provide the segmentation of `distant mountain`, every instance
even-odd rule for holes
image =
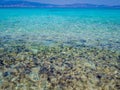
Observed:
[[[71,4],[61,5],[47,4],[36,2],[23,1],[19,0],[12,0],[14,1],[10,0],[3,0],[1,1],[0,2],[0,8],[13,7],[32,7],[36,8],[34,7],[38,8],[36,7],[41,8],[55,8],[53,7],[60,8],[120,8],[120,5],[114,6],[101,5],[87,4]]]
[[[45,7],[53,7],[57,5],[47,4],[35,2],[21,1],[17,0],[19,1],[15,1],[9,0],[11,1],[7,0],[5,1],[0,1],[0,7],[42,7],[40,8]]]
[[[60,7],[64,7],[75,8],[94,8],[105,7],[109,7],[111,6],[101,5],[89,4],[65,4],[67,5],[63,5]]]

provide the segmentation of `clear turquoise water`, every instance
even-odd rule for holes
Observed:
[[[46,45],[54,45],[60,43],[64,45],[71,45],[76,47],[79,46],[89,46],[101,48],[105,48],[113,50],[120,50],[120,9],[59,9],[55,8],[49,9],[24,9],[26,8],[20,9],[16,8],[12,9],[7,8],[9,9],[0,9],[0,37],[1,43],[0,47],[2,47],[7,44],[9,44],[5,42],[11,42],[15,40],[23,40],[29,45],[33,43],[41,44]]]

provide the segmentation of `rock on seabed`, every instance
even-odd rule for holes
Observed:
[[[17,50],[18,46],[11,48],[11,52],[7,47],[5,52],[3,49],[0,49],[1,54],[0,55],[0,63],[1,61],[0,68],[0,90],[119,90],[120,88],[120,70],[119,66],[120,64],[119,60],[120,54],[119,52],[114,52],[109,50],[101,49],[90,47],[80,47],[74,48],[76,47],[62,46],[56,46],[52,47],[46,46],[39,46],[37,50],[36,48],[35,50],[25,47],[19,47],[19,53]]]

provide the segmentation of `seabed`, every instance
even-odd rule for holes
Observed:
[[[120,58],[120,53],[117,51],[108,50],[104,48],[99,48],[91,47],[83,45],[75,47],[76,46],[68,45],[68,46],[61,43],[51,46],[41,45],[35,44],[31,46],[27,46],[24,41],[20,40],[13,43],[14,42],[9,42],[9,44],[3,44],[1,39],[0,58],[0,90],[119,90],[120,88]]]

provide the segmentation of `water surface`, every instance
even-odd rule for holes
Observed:
[[[120,88],[119,80],[120,74],[120,9],[66,9],[54,8],[48,9],[16,8],[9,8],[5,9],[0,9],[0,90],[119,90]]]
[[[61,43],[65,45],[79,46],[81,45],[92,46],[101,48],[105,48],[109,49],[116,50],[120,49],[120,10],[118,9],[61,9],[57,8],[47,9],[25,9],[27,8],[20,9],[16,8],[8,9],[10,8],[6,9],[0,9],[0,38],[1,38],[5,37],[4,40],[10,41],[15,39],[16,40],[23,40],[26,42],[37,43],[47,45],[52,45],[57,43]],[[6,36],[10,37],[6,39]]]

